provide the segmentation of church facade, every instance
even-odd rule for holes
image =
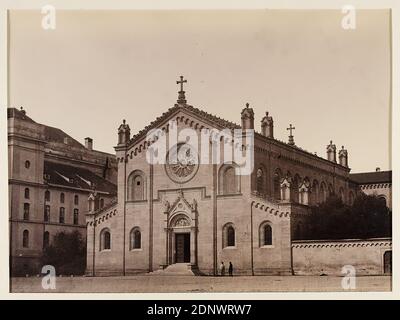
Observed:
[[[292,240],[295,235],[301,234],[303,228],[302,219],[309,211],[309,206],[323,202],[331,194],[335,194],[350,205],[358,192],[357,185],[350,179],[347,150],[342,147],[337,154],[336,147],[331,141],[327,147],[327,158],[323,158],[302,149],[295,144],[291,124],[288,143],[274,139],[274,119],[267,113],[261,120],[259,131],[255,126],[254,112],[247,104],[241,113],[241,125],[224,120],[187,104],[181,78],[179,96],[175,105],[137,134],[131,137],[129,125],[124,121],[118,129],[118,144],[115,148],[118,166],[117,201],[97,210],[98,195],[94,193],[89,198],[89,211],[86,216],[87,232],[87,275],[125,275],[154,271],[167,268],[177,263],[186,263],[190,269],[200,274],[218,275],[218,266],[222,261],[227,265],[232,262],[236,274],[293,274]],[[242,155],[247,152],[251,155],[251,170],[247,172],[234,156],[228,162],[225,157],[228,152],[234,153],[238,148]],[[214,139],[211,133],[207,140],[188,138],[194,132],[198,137],[215,131],[229,133]],[[160,152],[161,148],[154,148],[161,140],[165,142],[165,152]],[[166,161],[151,161],[155,156]],[[232,139],[239,135],[241,140]],[[197,161],[204,158],[210,161]],[[252,133],[251,139],[246,133]]]

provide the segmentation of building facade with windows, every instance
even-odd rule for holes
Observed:
[[[118,167],[118,199],[116,203],[101,209],[95,209],[98,196],[93,194],[90,201],[92,210],[87,214],[87,275],[125,275],[166,269],[177,263],[186,263],[190,269],[202,274],[216,275],[221,261],[233,263],[235,274],[293,274],[291,242],[293,234],[302,232],[302,217],[309,212],[309,206],[325,201],[330,194],[337,194],[345,202],[351,204],[358,190],[357,185],[349,179],[348,153],[343,147],[337,152],[336,147],[331,141],[327,147],[327,157],[323,158],[302,149],[295,144],[291,125],[288,143],[274,139],[274,121],[268,113],[261,119],[260,133],[254,125],[254,112],[248,105],[241,111],[241,126],[207,113],[186,103],[185,92],[181,89],[177,103],[160,117],[132,137],[129,126],[124,120],[118,130],[118,144],[115,148]],[[238,149],[242,152],[252,149],[254,167],[249,174],[245,174],[243,166],[236,161],[226,161],[223,156],[225,151]],[[214,130],[232,132],[231,136],[220,136],[216,139],[211,135],[205,144],[189,136],[195,131],[197,137]],[[165,162],[156,163],[152,160],[156,155],[152,147],[163,139],[166,143]],[[245,137],[242,143],[236,143],[232,138],[238,131],[243,138],[245,130],[254,130],[254,143],[249,144]],[[208,156],[216,161],[203,162],[198,160]],[[177,138],[170,134],[177,131]]]
[[[349,176],[355,183],[359,185],[361,191],[368,195],[374,195],[381,199],[390,210],[392,209],[392,171],[382,171],[377,167],[375,172],[354,173]]]
[[[38,274],[41,268],[41,258],[44,248],[50,244],[54,235],[61,231],[68,232],[78,230],[85,240],[86,235],[85,214],[88,210],[88,196],[95,190],[99,196],[99,205],[105,206],[116,197],[116,185],[117,169],[114,155],[93,150],[92,139],[87,138],[85,146],[80,143],[59,129],[40,124],[28,117],[25,111],[9,107],[8,113],[9,203],[10,257],[10,271],[12,275]]]

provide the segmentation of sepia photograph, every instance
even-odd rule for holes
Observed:
[[[6,13],[7,41],[8,249],[9,293],[189,293],[392,292],[392,13],[390,9],[359,9],[349,4],[328,9],[156,10],[66,10],[49,4],[35,9],[11,9]]]

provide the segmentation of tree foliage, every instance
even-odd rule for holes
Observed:
[[[301,236],[297,235],[294,238],[305,240],[340,239],[360,239],[384,237],[390,237],[392,233],[392,213],[381,199],[373,195],[360,194],[356,198],[352,206],[346,205],[338,198],[333,196],[327,199],[327,201],[315,207],[311,207],[311,213],[305,219],[303,224],[305,227]]]
[[[68,233],[64,232],[60,232],[55,235],[51,244],[45,248],[43,256],[43,264],[55,266],[57,275],[80,275],[84,274],[86,266],[86,243],[82,238],[81,234],[77,231],[75,231]]]

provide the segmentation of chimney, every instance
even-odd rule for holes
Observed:
[[[93,139],[89,137],[86,137],[85,140],[85,147],[89,150],[93,150]]]
[[[330,143],[327,147],[327,159],[332,162],[336,163],[336,145],[333,144],[331,140]]]
[[[249,107],[249,103],[246,103],[246,108],[243,109],[241,113],[242,124],[242,128],[243,130],[248,129],[254,129],[254,113],[253,109]]]
[[[261,121],[261,123],[262,135],[263,135],[269,138],[274,138],[273,131],[273,119],[269,114],[267,111],[266,114]]]
[[[348,153],[346,149],[345,150],[343,145],[342,148],[339,152],[339,163],[341,166],[348,167]]]

